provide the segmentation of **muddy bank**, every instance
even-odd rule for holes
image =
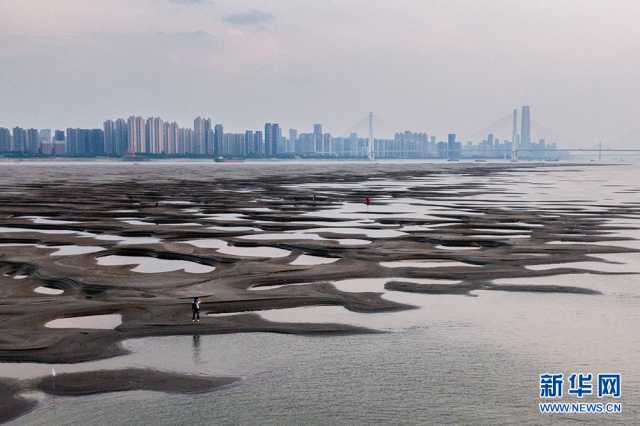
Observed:
[[[29,412],[37,405],[37,401],[27,399],[19,396],[19,393],[23,390],[18,381],[15,381],[0,379],[0,423],[4,423],[19,417]]]
[[[598,291],[581,287],[550,285],[531,285],[487,284],[489,283],[475,285],[471,284],[444,285],[440,284],[419,284],[408,282],[392,281],[385,284],[385,288],[389,290],[427,294],[447,294],[451,295],[458,294],[470,295],[470,292],[478,290],[495,291],[526,292],[549,293],[582,294],[591,295],[601,295],[602,293]]]
[[[62,374],[38,379],[30,384],[33,388],[52,395],[63,396],[80,396],[104,393],[142,390],[169,393],[189,394],[206,393],[241,379],[233,377],[207,377],[181,374],[145,369],[125,369],[123,370],[105,370]]]
[[[249,313],[263,310],[318,305],[341,306],[355,312],[382,312],[413,308],[383,299],[380,293],[339,292],[330,282],[352,278],[430,278],[460,281],[459,286],[418,286],[400,282],[386,283],[389,290],[438,294],[467,294],[471,290],[536,291],[588,294],[588,290],[554,286],[487,286],[493,279],[531,277],[580,272],[577,268],[558,268],[552,271],[531,271],[527,266],[575,262],[594,262],[593,254],[634,252],[616,245],[627,226],[613,226],[605,220],[640,215],[640,205],[632,203],[623,206],[593,202],[583,206],[573,199],[552,204],[523,202],[508,208],[492,199],[501,193],[489,184],[510,172],[546,173],[536,165],[452,164],[365,164],[353,166],[306,165],[224,168],[195,166],[63,168],[0,169],[0,361],[70,363],[106,358],[125,354],[119,343],[125,339],[151,336],[261,332],[319,335],[376,332],[362,328],[329,323],[273,323],[251,314],[226,317],[205,316],[220,313]],[[87,328],[50,329],[44,326],[51,320],[119,313],[123,322],[114,329],[98,330]],[[199,325],[191,324],[190,296],[202,296],[202,319]],[[296,265],[293,261],[302,255],[338,259],[328,264]],[[430,179],[450,175],[474,177],[466,183],[435,183]],[[289,253],[275,258],[261,248],[276,249]],[[154,274],[157,263],[178,265]],[[35,293],[39,288],[62,291],[58,295]],[[361,202],[366,195],[374,200],[370,207]],[[106,258],[125,262],[105,266]],[[206,240],[210,244],[192,245],[191,240]],[[401,262],[399,267],[385,267],[385,262]]]
[[[241,379],[234,377],[207,377],[181,374],[148,369],[139,369],[132,368],[120,370],[106,370],[59,374],[31,380],[20,381],[16,380],[0,379],[0,424],[17,418],[27,413],[36,407],[38,401],[24,397],[20,395],[30,392],[38,391],[57,396],[74,397],[105,393],[143,390],[177,394],[195,394],[211,392],[219,388],[236,382]]]

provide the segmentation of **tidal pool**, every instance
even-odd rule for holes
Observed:
[[[136,265],[131,269],[133,272],[146,273],[158,273],[182,270],[188,273],[208,273],[214,271],[215,267],[188,261],[168,259],[161,259],[152,257],[138,256],[131,256],[110,255],[97,258],[97,264],[104,266],[116,266],[127,265],[131,266]]]
[[[113,329],[122,323],[121,315],[117,314],[108,314],[106,315],[97,315],[63,318],[50,321],[45,324],[45,327],[50,328],[75,328],[98,329]]]

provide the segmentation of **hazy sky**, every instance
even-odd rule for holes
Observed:
[[[380,136],[405,128],[442,136],[453,130],[464,139],[478,136],[517,105],[530,104],[534,120],[547,136],[567,145],[594,145],[598,140],[627,135],[626,141],[614,145],[630,145],[640,138],[640,1],[636,0],[271,0],[0,0],[0,126],[59,127],[101,127],[103,119],[132,115],[158,115],[190,126],[195,115],[208,115],[231,131],[262,126],[265,121],[276,121],[286,128],[309,129],[316,121],[334,134],[365,130],[361,121],[370,110],[381,117],[376,126]]]

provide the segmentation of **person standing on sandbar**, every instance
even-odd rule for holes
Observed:
[[[197,296],[193,298],[192,305],[192,323],[199,323],[200,319],[200,300]]]

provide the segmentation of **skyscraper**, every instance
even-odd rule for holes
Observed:
[[[79,129],[67,128],[66,131],[66,155],[78,155],[80,142]]]
[[[212,128],[212,121],[209,117],[203,121],[204,143],[204,149],[202,153],[208,155],[214,155],[214,132]]]
[[[13,130],[13,142],[11,151],[20,153],[24,153],[26,149],[27,139],[27,135],[26,130],[20,127],[14,127]]]
[[[244,149],[247,157],[255,157],[256,155],[255,151],[254,138],[254,132],[251,130],[246,130],[245,132],[244,141],[245,147]]]
[[[107,155],[113,155],[120,156],[129,151],[128,150],[129,139],[128,136],[128,127],[127,122],[123,119],[117,119],[116,121],[108,120],[104,122],[103,130],[104,132],[104,153]]]
[[[0,128],[0,152],[7,152],[11,151],[12,139],[11,135],[11,131],[7,128]]]
[[[145,145],[146,137],[145,133],[146,129],[145,122],[144,118],[132,116],[128,118],[128,154],[143,153],[147,153]]]
[[[104,155],[104,133],[103,129],[92,129],[88,131],[88,145],[86,151],[82,155],[91,155],[93,156]]]
[[[265,142],[265,157],[274,157],[278,155],[278,146],[280,142],[281,135],[281,131],[280,127],[278,123],[266,123],[264,136]]]
[[[523,146],[528,146],[531,142],[531,130],[530,123],[531,125],[530,116],[530,106],[522,106],[521,129],[520,141]]]
[[[115,125],[115,135],[114,148],[113,154],[120,156],[128,152],[128,146],[129,142],[128,133],[128,127],[127,122],[121,118],[116,120]]]
[[[39,140],[40,148],[44,153],[44,149],[46,146],[46,152],[49,153],[51,152],[51,146],[52,136],[51,129],[40,129],[39,132]]]
[[[36,128],[31,128],[27,130],[27,135],[26,152],[33,154],[39,153],[40,149],[40,143],[39,132]]]
[[[194,121],[194,139],[193,154],[199,155],[206,154],[206,149],[205,134],[206,136],[205,127],[205,121],[202,117],[198,116]]]
[[[314,124],[313,129],[314,151],[316,153],[322,153],[323,151],[322,125],[320,124]]]
[[[323,154],[330,154],[332,153],[331,146],[331,142],[332,138],[330,133],[324,133],[323,136],[323,148],[322,150]]]
[[[54,134],[53,143],[53,150],[52,155],[61,155],[66,153],[66,146],[65,135],[64,131],[60,130],[55,130]]]
[[[213,148],[214,154],[217,157],[222,155],[222,149],[224,136],[224,132],[223,125],[221,124],[217,124],[214,128],[214,142],[213,140],[214,146]]]
[[[165,123],[168,127],[166,142],[166,152],[169,154],[174,154],[179,153],[179,126],[175,121],[170,123]]]
[[[115,122],[111,120],[106,120],[103,124],[104,135],[105,139],[105,153],[108,155],[115,155],[116,151],[116,135]]]
[[[163,120],[159,117],[152,117],[147,119],[145,127],[146,135],[146,152],[155,154],[159,154],[163,152],[162,149],[164,145],[164,127]]]
[[[264,156],[264,152],[265,150],[264,145],[264,141],[263,132],[261,131],[255,131],[254,134],[254,147],[255,155],[260,157]]]
[[[298,136],[298,130],[296,129],[290,128],[289,131],[289,145],[287,150],[290,154],[296,152],[296,147]]]
[[[457,159],[459,157],[458,148],[458,144],[456,141],[456,134],[452,133],[448,134],[446,151],[447,149],[447,158],[451,160],[453,159]]]
[[[517,121],[518,123],[518,111],[517,109],[513,109],[512,124],[512,141],[514,144],[517,137],[518,131]]]

